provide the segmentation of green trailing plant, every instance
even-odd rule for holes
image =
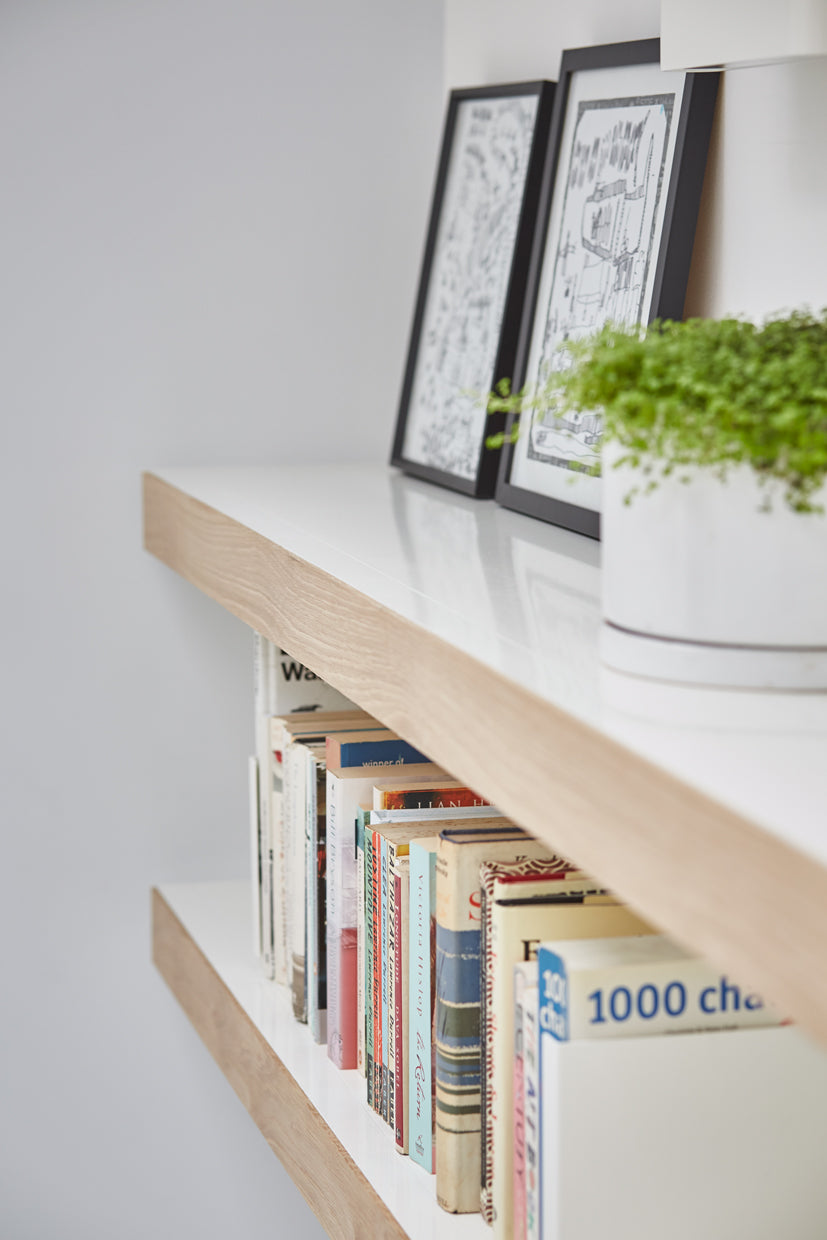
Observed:
[[[813,497],[827,477],[827,309],[819,317],[800,310],[756,325],[741,319],[657,321],[645,328],[608,325],[591,337],[567,342],[568,366],[549,375],[541,390],[513,394],[506,381],[489,397],[489,409],[519,413],[530,410],[569,412],[601,410],[604,420],[604,439],[621,447],[617,463],[638,467],[649,479],[644,489],[653,489],[660,478],[696,468],[712,469],[723,480],[734,466],[749,465],[762,484],[779,483],[787,506],[797,512],[822,511]]]

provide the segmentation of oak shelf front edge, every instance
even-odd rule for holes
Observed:
[[[407,1235],[265,1039],[231,993],[157,888],[152,892],[153,960],[188,1018],[267,1141],[333,1240],[354,1240],[365,1235],[387,1240],[406,1240]]]
[[[598,877],[656,925],[760,991],[805,1028],[827,1041],[827,987],[822,980],[827,931],[827,869],[788,843],[467,653],[316,565],[157,476],[148,473],[144,485],[145,545],[150,552],[254,629],[271,639],[485,796],[533,834]]]

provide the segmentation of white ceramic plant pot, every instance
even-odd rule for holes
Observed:
[[[827,515],[795,514],[784,504],[781,487],[770,491],[772,511],[761,511],[766,494],[748,467],[737,468],[723,484],[709,471],[695,471],[687,484],[674,477],[659,482],[653,493],[637,495],[628,505],[624,499],[642,481],[639,471],[612,466],[618,452],[611,445],[604,452],[602,536],[603,615],[602,656],[607,665],[627,672],[687,682],[762,688],[827,689]],[[826,487],[815,501],[827,506]]]

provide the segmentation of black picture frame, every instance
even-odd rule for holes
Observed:
[[[499,449],[486,447],[486,438],[504,426],[505,417],[485,415],[485,396],[499,379],[512,374],[554,95],[554,82],[533,81],[450,91],[390,462],[406,473],[478,498],[493,498],[498,475]],[[517,102],[524,99],[537,100],[528,107]]]
[[[659,38],[568,50],[563,53],[542,174],[540,196],[512,380],[513,391],[532,390],[532,376],[556,331],[564,341],[567,322],[579,331],[578,316],[593,315],[592,331],[610,319],[629,322],[682,317],[719,79],[719,73],[662,73],[663,91],[652,92],[654,76],[661,73]],[[593,288],[594,267],[609,260],[592,239],[606,236],[599,215],[597,180],[587,212],[584,200],[580,221],[581,272],[577,276],[578,248],[562,232],[573,219],[583,182],[593,172],[589,152],[598,166],[607,150],[606,163],[622,159],[615,151],[615,130],[606,128],[613,117],[619,123],[625,109],[633,138],[642,124],[649,126],[649,152],[660,153],[661,165],[638,160],[647,129],[634,149],[635,167],[651,205],[640,209],[640,241],[646,240],[645,279],[640,286],[641,315],[631,317],[608,313],[600,320],[601,301],[584,313],[581,288]],[[600,512],[593,499],[596,480],[574,464],[556,464],[553,445],[542,455],[546,423],[538,430],[523,427],[515,443],[507,442],[500,457],[496,497],[501,505],[594,538],[600,537]],[[616,292],[623,279],[637,279],[629,263],[645,261],[631,256],[627,250],[613,253],[616,283],[595,295],[629,310],[637,295]],[[604,179],[600,193],[610,196],[623,178]],[[577,299],[573,295],[567,307],[560,299],[578,287],[578,313],[569,311]],[[597,151],[585,141],[590,131],[602,134]],[[632,95],[635,66],[640,68],[641,91]],[[645,210],[651,210],[651,236],[647,241]],[[515,415],[508,416],[507,432],[514,428]],[[620,93],[612,99],[613,77]],[[565,156],[565,177],[558,171]],[[619,142],[630,142],[621,130]]]

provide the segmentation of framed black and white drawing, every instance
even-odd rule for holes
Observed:
[[[631,324],[682,315],[719,75],[661,71],[658,39],[570,50],[563,53],[543,171],[539,206],[512,382],[514,391],[541,392],[547,374],[566,365],[566,341],[589,335],[608,322]],[[563,418],[537,406],[525,409],[517,438],[502,450],[496,495],[501,504],[593,537],[599,537],[601,480],[598,475],[601,420],[598,412]]]
[[[457,90],[450,94],[391,459],[403,471],[473,496],[492,496],[496,485],[499,450],[486,448],[485,439],[499,428],[486,413],[486,396],[498,380],[512,373],[554,94],[551,82],[531,82]]]

